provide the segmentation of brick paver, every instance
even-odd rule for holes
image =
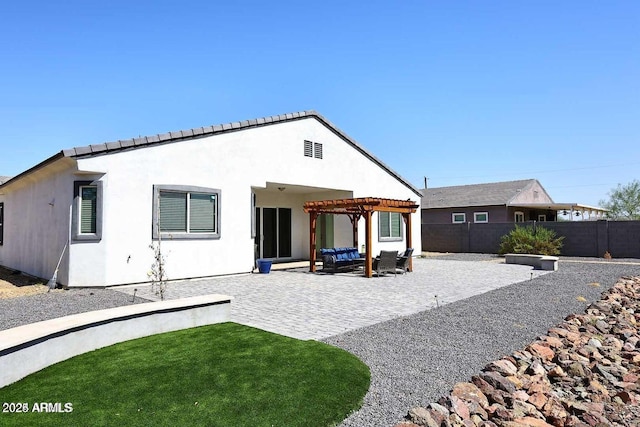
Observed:
[[[549,272],[534,270],[528,266],[509,264],[493,261],[463,261],[424,259],[414,259],[414,272],[403,275],[388,275],[369,279],[354,273],[328,274],[309,273],[305,268],[275,271],[268,274],[247,274],[168,283],[165,298],[172,299],[216,293],[233,296],[231,316],[232,321],[294,338],[319,340],[354,329],[412,314],[479,294],[514,283],[524,281]],[[159,299],[148,285],[135,286],[137,296],[155,300]],[[118,291],[133,294],[134,287],[119,287]]]

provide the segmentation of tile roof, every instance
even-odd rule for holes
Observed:
[[[12,178],[8,176],[0,176],[0,185],[9,180],[10,179]]]
[[[313,110],[309,110],[229,123],[202,127],[147,136],[65,149],[28,170],[8,180],[14,181],[63,157],[72,158],[83,158],[112,153],[125,150],[138,149],[153,145],[170,143],[188,139],[199,138],[230,132],[234,132],[242,130],[309,118],[314,118],[323,124],[338,136],[351,145],[357,150],[390,174],[414,192],[417,196],[421,196],[421,192],[397,173],[317,112]],[[4,186],[4,182],[0,182],[0,186]]]
[[[441,208],[475,206],[486,206],[505,205],[509,204],[511,200],[521,192],[536,184],[538,180],[532,179],[523,180],[456,186],[423,189],[422,208]]]
[[[210,136],[216,134],[224,133],[289,121],[298,120],[307,117],[315,117],[326,123],[329,122],[316,112],[311,110],[266,117],[262,118],[202,127],[185,130],[175,131],[149,136],[121,140],[66,149],[62,151],[65,157],[81,158],[123,150],[139,148],[145,146],[182,140]]]

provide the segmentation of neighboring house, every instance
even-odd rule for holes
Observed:
[[[68,287],[117,285],[148,282],[154,254],[150,246],[160,238],[169,280],[239,273],[252,271],[256,257],[278,260],[309,259],[309,215],[302,210],[305,201],[367,197],[420,201],[421,192],[315,111],[262,118],[64,150],[0,185],[0,265],[45,278],[51,276],[63,253],[57,281]],[[404,228],[397,225],[401,215],[386,212],[372,217],[374,233],[372,248],[374,255],[382,249],[405,250]],[[353,246],[353,227],[346,214],[320,218],[319,246]],[[420,227],[413,227],[412,236],[416,253],[420,253]],[[365,243],[363,226],[358,229],[358,242]],[[419,215],[417,211],[411,219],[418,225]]]
[[[468,223],[494,223],[536,221],[557,221],[559,211],[572,215],[576,213],[584,218],[585,213],[601,216],[605,210],[576,203],[554,203],[546,191],[536,179],[523,180],[436,188],[430,188],[422,190],[423,196],[421,200],[422,224]]]

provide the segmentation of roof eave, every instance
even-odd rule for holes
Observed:
[[[0,185],[0,189],[4,188],[34,173],[59,160],[68,156],[65,155],[64,151],[61,151],[34,166],[15,176],[6,181]]]

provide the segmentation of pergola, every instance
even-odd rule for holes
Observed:
[[[310,272],[316,272],[316,229],[318,216],[322,214],[340,214],[348,216],[352,224],[354,247],[358,248],[358,220],[364,216],[365,222],[365,255],[364,271],[365,277],[372,277],[372,255],[371,251],[372,241],[371,219],[373,212],[396,212],[402,214],[405,225],[406,248],[412,247],[411,234],[411,214],[416,212],[420,205],[410,200],[400,200],[369,197],[365,198],[358,198],[316,201],[309,201],[304,204],[304,211],[310,214]],[[408,270],[412,272],[412,263],[410,259]]]

